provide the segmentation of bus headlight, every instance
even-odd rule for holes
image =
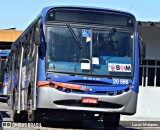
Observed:
[[[125,87],[125,92],[129,91],[130,89],[128,86],[126,89]]]
[[[72,90],[67,88],[65,91],[66,93],[70,93],[71,91]]]
[[[114,91],[110,91],[107,93],[111,96],[114,95]]]
[[[118,90],[117,93],[117,95],[122,94],[122,90]]]
[[[62,87],[58,86],[57,89],[57,90],[62,91]]]

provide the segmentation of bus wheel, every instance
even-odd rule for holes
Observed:
[[[39,122],[40,121],[40,117],[37,115],[39,115],[37,110],[32,110],[32,100],[31,95],[28,95],[27,102],[27,112],[28,118],[28,122]]]
[[[28,120],[27,119],[27,112],[25,111],[20,111],[20,113],[17,113],[16,107],[15,104],[15,97],[13,100],[13,107],[12,105],[13,109],[13,121],[16,122],[25,122],[25,124]]]
[[[120,114],[108,113],[109,114],[104,114],[103,117],[103,124],[105,128],[110,128],[112,130],[116,130],[118,128],[120,119]]]
[[[18,115],[17,111],[17,110],[13,112],[13,121],[16,122],[20,122],[24,123],[28,122],[27,117],[27,112],[25,111],[21,111]]]

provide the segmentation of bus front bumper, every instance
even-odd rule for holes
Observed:
[[[137,99],[137,93],[131,90],[120,95],[113,96],[105,95],[99,95],[87,94],[83,94],[67,93],[59,91],[56,89],[48,87],[39,87],[38,89],[37,108],[52,109],[72,110],[83,111],[100,112],[109,113],[113,113],[128,114],[132,115],[136,113]],[[98,104],[83,104],[81,99],[85,97],[86,98],[93,98],[98,99]]]

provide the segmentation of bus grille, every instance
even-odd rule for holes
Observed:
[[[54,103],[58,105],[73,106],[78,107],[76,106],[81,107],[90,107],[94,108],[92,107],[97,108],[109,108],[116,109],[121,108],[124,106],[117,104],[107,102],[99,101],[98,104],[83,104],[81,100],[61,100],[59,101],[54,101]]]

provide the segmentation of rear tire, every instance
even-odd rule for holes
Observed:
[[[20,111],[20,113],[17,113],[15,101],[15,97],[13,94],[13,102],[12,106],[13,110],[13,121],[16,122],[24,122],[22,123],[26,122],[24,123],[28,122],[27,117],[27,112],[25,111]]]
[[[32,110],[32,100],[31,95],[28,95],[27,100],[27,112],[28,118],[28,122],[35,122],[36,123],[41,122],[41,117],[38,110]]]
[[[27,123],[28,122],[27,119],[27,112],[25,111],[21,111],[18,115],[17,110],[16,110],[14,111],[13,112],[13,120],[14,122],[18,122]]]

